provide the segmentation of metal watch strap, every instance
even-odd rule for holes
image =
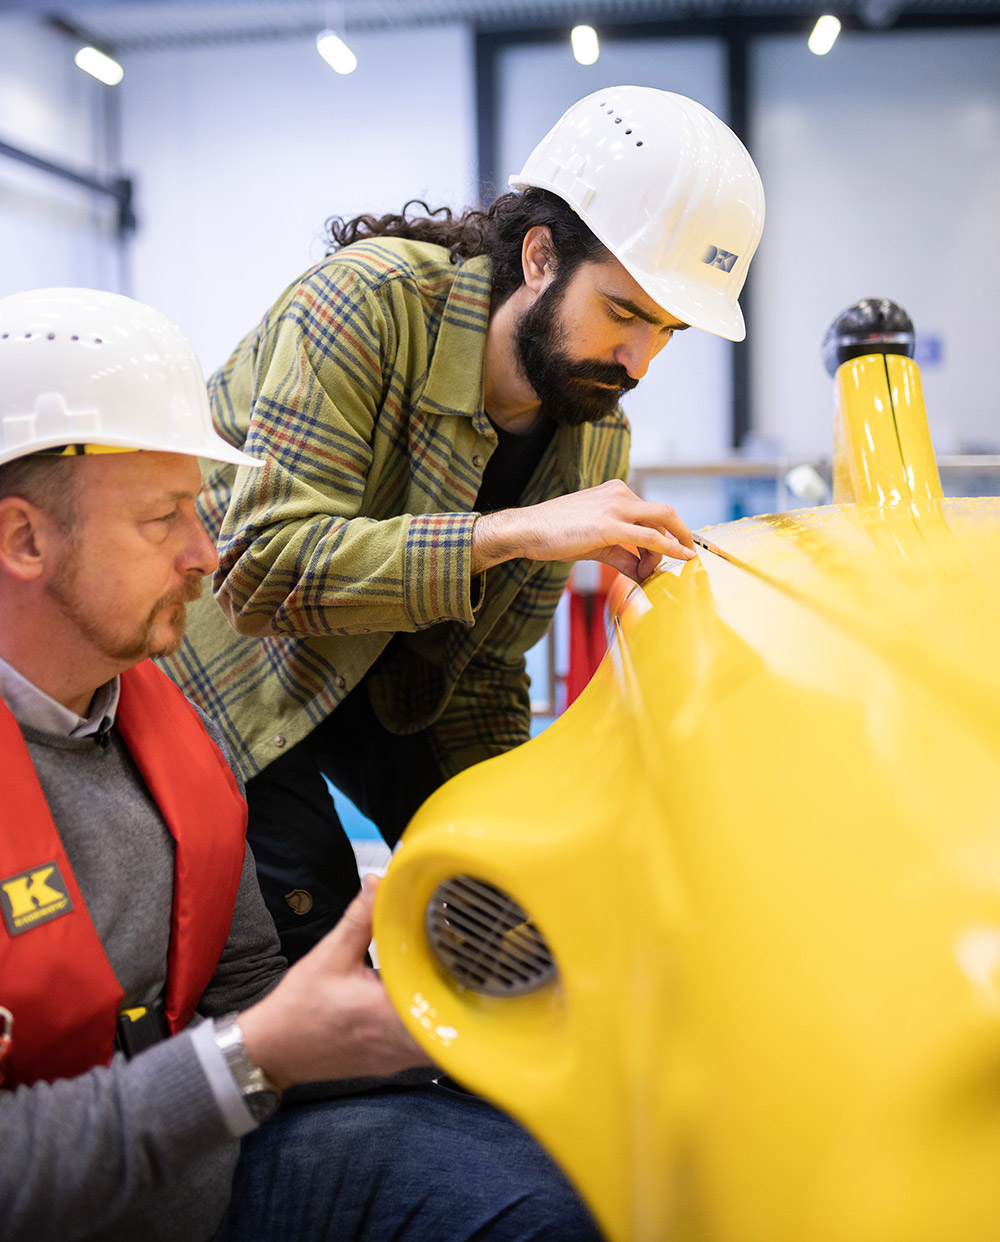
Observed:
[[[242,1033],[239,1027],[236,1013],[214,1020],[214,1035],[216,1044],[224,1058],[245,1105],[256,1122],[262,1122],[277,1109],[281,1099],[281,1091],[267,1077],[263,1071],[250,1060],[245,1050]]]

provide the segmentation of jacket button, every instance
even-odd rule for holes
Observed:
[[[314,903],[312,895],[308,890],[300,889],[295,889],[284,895],[284,899],[294,914],[301,916],[308,914],[312,909]]]
[[[346,679],[342,676],[339,675],[334,678],[334,685],[339,689],[343,689],[346,685]]]
[[[481,468],[484,463],[484,459],[481,454],[476,454],[472,459],[474,467]]]
[[[283,748],[286,744],[286,736],[279,734],[273,738],[273,744],[278,748]]]

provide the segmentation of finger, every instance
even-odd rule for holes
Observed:
[[[693,534],[688,526],[672,508],[668,506],[659,507],[656,516],[661,520],[653,521],[653,515],[644,515],[635,519],[638,525],[656,530],[665,537],[690,550],[694,550]]]
[[[365,963],[365,957],[372,938],[372,915],[374,896],[378,878],[366,876],[366,882],[347,908],[338,923],[319,943],[314,951],[322,953],[324,966],[333,970],[347,971]]]
[[[666,524],[667,529],[681,545],[693,552],[695,547],[692,532],[683,520],[675,512],[671,510],[671,518]]]
[[[660,556],[667,556],[684,560],[691,559],[696,555],[692,541],[689,547],[672,534],[657,527],[640,524],[630,528],[628,536],[622,539],[622,543],[631,543],[640,549],[645,549]],[[682,522],[683,530],[691,537],[690,532]]]
[[[637,562],[637,572],[639,581],[643,581],[656,569],[660,562],[661,556],[657,553],[644,550],[639,556]]]
[[[602,549],[594,554],[593,559],[607,563],[620,573],[637,583],[641,580],[639,573],[639,559],[634,552],[620,545],[612,545]],[[659,561],[659,556],[655,555],[655,560]]]

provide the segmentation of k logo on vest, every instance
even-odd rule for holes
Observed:
[[[28,870],[12,877],[0,881],[0,906],[9,935],[15,936],[69,912],[74,908],[57,864],[52,862]]]

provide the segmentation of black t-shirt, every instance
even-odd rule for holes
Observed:
[[[498,444],[485,468],[475,507],[476,511],[484,513],[517,506],[524,490],[544,454],[555,431],[555,423],[543,416],[528,434],[513,434],[494,425],[498,439]]]

